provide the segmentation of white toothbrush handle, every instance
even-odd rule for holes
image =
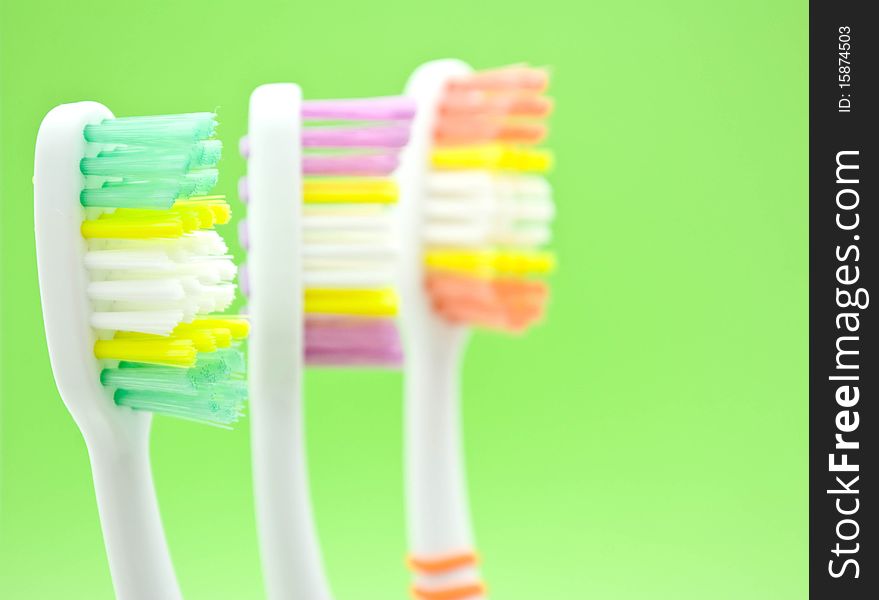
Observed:
[[[252,326],[249,344],[249,372],[254,490],[261,559],[268,599],[272,600],[331,600],[331,593],[323,571],[321,554],[311,510],[305,454],[302,401],[303,347],[303,298],[301,254],[302,183],[301,178],[301,91],[295,84],[269,84],[258,87],[250,97],[248,137],[250,147],[248,163],[250,249],[248,256],[251,289],[250,306]]]
[[[114,116],[105,106],[93,101],[61,105],[50,111],[41,124],[36,143],[34,166],[34,214],[41,301],[48,347],[56,384],[62,398],[81,431],[88,447],[101,523],[116,596],[120,600],[177,600],[181,597],[162,529],[149,463],[149,433],[151,416],[115,406],[111,395],[100,383],[101,364],[94,357],[95,334],[90,325],[91,305],[87,295],[88,277],[83,260],[87,247],[79,232],[85,213],[77,198],[84,184],[79,161],[91,151],[83,135],[85,126]]]
[[[252,403],[251,416],[255,496],[263,567],[267,596],[271,600],[330,600],[331,594],[323,571],[322,560],[310,503],[299,385],[271,394],[263,394],[257,403]]]
[[[178,600],[182,598],[168,550],[161,522],[153,484],[148,451],[148,426],[137,432],[142,439],[122,440],[119,447],[90,445],[89,450],[97,502],[108,559],[117,600]]]
[[[466,475],[461,436],[461,422],[459,390],[460,364],[468,333],[467,329],[450,327],[434,322],[433,332],[421,338],[433,342],[411,345],[405,377],[407,511],[410,553],[413,559],[429,562],[459,557],[473,552],[474,543],[466,484]],[[461,589],[481,585],[480,575],[474,563],[455,568],[415,574],[415,588],[435,590]],[[474,600],[483,596],[478,593],[472,593],[466,597]]]
[[[423,247],[425,236],[426,191],[437,105],[449,78],[468,74],[472,69],[462,61],[448,59],[425,63],[413,73],[406,86],[406,94],[417,102],[419,109],[413,124],[412,138],[403,156],[397,178],[401,188],[400,225],[401,246],[400,277],[401,306],[405,337],[405,449],[406,503],[411,567],[414,572],[414,594],[418,599],[451,598],[458,600],[478,600],[485,596],[473,548],[474,543],[469,510],[461,435],[459,387],[460,363],[468,332],[466,328],[451,326],[437,317],[425,289]]]

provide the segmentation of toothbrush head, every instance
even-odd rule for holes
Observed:
[[[421,200],[416,224],[423,256],[422,269],[427,302],[444,322],[516,332],[526,329],[542,318],[548,297],[548,287],[541,277],[554,269],[554,256],[543,248],[550,242],[554,207],[550,186],[543,174],[551,168],[552,155],[538,146],[547,135],[546,121],[552,110],[552,102],[544,94],[548,84],[548,73],[542,69],[518,66],[474,73],[461,63],[440,61],[426,65],[412,78],[409,90],[433,111],[419,132],[425,139],[419,168],[427,171],[416,181],[414,197]]]
[[[450,77],[439,100],[433,134],[432,171],[427,180],[427,217],[423,233],[426,246],[427,289],[436,312],[448,321],[520,332],[541,318],[548,294],[546,283],[534,277],[552,270],[553,256],[539,249],[550,239],[549,224],[554,214],[550,186],[542,175],[551,165],[550,153],[534,147],[546,137],[545,122],[553,106],[543,95],[549,82],[546,71],[519,66],[495,70]]]
[[[75,417],[94,410],[106,415],[118,406],[226,426],[239,418],[246,397],[242,356],[236,345],[247,335],[248,323],[240,318],[209,316],[228,308],[234,298],[236,269],[227,253],[226,245],[213,226],[228,223],[231,211],[221,196],[208,195],[216,182],[221,146],[212,136],[217,123],[212,113],[116,118],[100,105],[83,103],[56,108],[45,119],[38,138],[35,180],[35,204],[41,288],[50,354],[59,388]],[[89,384],[89,393],[78,393],[65,384],[72,369],[86,372],[101,388]],[[59,339],[72,337],[78,341],[76,348]]]
[[[394,242],[392,208],[398,198],[398,188],[390,176],[398,166],[400,154],[408,141],[415,104],[404,97],[384,97],[363,99],[301,101],[299,118],[301,129],[295,142],[301,163],[301,209],[298,213],[299,223],[289,223],[290,232],[301,241],[297,246],[301,261],[299,273],[304,317],[304,360],[308,366],[399,366],[401,359],[400,341],[395,321],[398,305],[395,265],[397,248]],[[249,226],[244,224],[241,239],[246,248],[261,242],[249,235]],[[250,157],[251,145],[246,137],[240,146],[245,157]],[[251,190],[245,180],[240,187],[243,199],[248,200]],[[244,291],[250,292],[250,282],[243,282]]]

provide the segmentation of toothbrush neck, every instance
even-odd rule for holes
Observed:
[[[152,478],[149,455],[149,421],[144,419],[145,425],[135,426],[135,434],[127,438],[123,436],[103,437],[92,440],[88,445],[102,529],[116,596],[120,600],[148,600],[156,598],[179,600],[181,596],[167,546],[161,521]]]
[[[443,326],[418,340],[414,339],[407,350],[405,381],[407,499],[411,552],[417,556],[430,556],[469,549],[472,545],[461,442],[459,383],[460,361],[467,337],[468,329]]]

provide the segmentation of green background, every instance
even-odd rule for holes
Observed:
[[[0,597],[7,599],[112,597],[84,443],[54,390],[42,331],[32,237],[31,170],[35,135],[42,115],[59,103],[93,98],[122,116],[219,109],[226,145],[220,191],[231,195],[245,165],[233,150],[245,129],[247,95],[261,82],[298,81],[309,98],[399,93],[409,73],[423,61],[453,55],[481,68],[523,61],[552,66],[557,107],[550,141],[559,159],[553,177],[559,209],[555,245],[560,257],[549,321],[523,339],[478,333],[468,353],[463,385],[473,513],[488,582],[496,599],[805,599],[807,522],[807,5],[806,1],[704,0],[509,3],[495,0],[348,2],[236,1],[0,1],[2,236],[2,496],[0,500]],[[309,437],[315,503],[329,570],[338,599],[407,598],[402,512],[400,375],[386,372],[309,372],[307,382]],[[263,598],[251,502],[247,422],[231,433],[159,418],[153,432],[154,470],[167,533],[187,599]]]

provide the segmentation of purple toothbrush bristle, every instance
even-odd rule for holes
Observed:
[[[328,100],[305,101],[302,105],[302,118],[308,120],[411,120],[415,114],[416,108],[414,100],[410,98],[400,97],[383,97],[385,98],[363,99]]]
[[[388,349],[383,351],[369,352],[319,351],[314,351],[307,349],[305,355],[306,364],[310,366],[325,366],[329,367],[350,366],[376,367],[399,368],[402,363],[402,353],[397,350]]]
[[[387,319],[370,318],[310,316],[306,319],[305,328],[305,333],[311,347],[324,349],[356,346],[360,347],[395,344],[399,343],[399,335],[395,322]]]
[[[246,297],[250,297],[250,290],[249,273],[248,268],[246,263],[239,266],[238,277],[239,286],[243,295]]]
[[[238,193],[239,197],[243,203],[247,204],[249,201],[249,189],[248,182],[246,176],[240,178],[238,184]]]
[[[321,155],[307,155],[302,158],[303,171],[307,175],[344,176],[386,176],[391,174],[397,167],[399,163],[396,153],[381,154]]]
[[[249,231],[246,219],[239,222],[238,228],[239,242],[242,248],[248,251],[250,247],[249,238]]]
[[[249,139],[246,135],[240,139],[239,144],[239,152],[241,156],[245,159],[249,157],[250,149]]]
[[[395,367],[401,365],[402,353],[399,332],[394,322],[386,319],[369,319],[350,317],[329,318],[312,316],[306,319],[305,332],[306,363],[310,365],[336,366],[369,365]]]
[[[321,148],[346,147],[357,148],[403,148],[409,140],[409,126],[396,126],[372,127],[315,127],[307,128],[302,131],[302,143],[304,147]]]

